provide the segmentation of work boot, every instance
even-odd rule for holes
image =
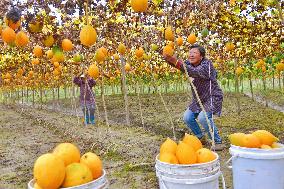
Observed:
[[[211,150],[220,151],[222,151],[226,146],[224,144],[220,143],[215,143],[215,148],[212,147]]]

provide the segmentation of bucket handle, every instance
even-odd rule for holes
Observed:
[[[224,176],[222,172],[220,170],[221,174],[220,174],[222,181],[222,185],[223,189],[226,189],[226,185]]]
[[[222,172],[220,170],[220,174],[219,177],[221,177],[222,181],[222,185],[223,189],[226,189],[226,185],[224,177]],[[158,175],[159,179],[161,182],[163,186],[163,188],[168,189],[169,189],[166,185],[164,181],[165,180],[161,178],[164,177],[162,175]],[[200,180],[199,178],[198,180]]]
[[[233,159],[237,158],[238,156],[239,155],[234,155],[228,160],[227,160],[225,164],[227,165],[227,168],[232,169],[232,165],[229,165],[230,162],[234,160]]]

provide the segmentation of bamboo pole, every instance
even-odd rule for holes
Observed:
[[[236,94],[237,106],[237,112],[239,116],[241,114],[240,103],[240,98],[239,83],[239,77],[235,72],[235,90]],[[238,69],[237,68],[237,58],[235,58],[234,61],[234,70]]]
[[[32,106],[34,107],[35,93],[35,89],[33,87],[32,92]]]
[[[254,100],[254,94],[253,89],[252,76],[251,72],[249,72],[249,80],[250,90],[252,98],[253,102]]]
[[[126,78],[125,65],[125,60],[123,56],[120,57],[121,64],[122,82],[122,89],[125,105],[126,120],[126,124],[129,126],[130,125],[129,112],[129,106],[127,92]]]
[[[103,106],[105,115],[105,120],[108,127],[108,131],[110,131],[109,122],[108,118],[107,109],[105,101],[104,88],[104,77],[102,74],[101,81],[101,94]]]
[[[145,130],[144,118],[143,117],[142,106],[140,96],[140,85],[138,83],[138,81],[136,82],[137,94],[139,106],[140,116],[143,129]]]
[[[24,102],[24,89],[22,85],[21,90],[21,103],[23,106]]]

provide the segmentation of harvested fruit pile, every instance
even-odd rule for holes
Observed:
[[[229,139],[232,145],[243,147],[252,148],[256,148],[267,149],[278,148],[281,146],[276,142],[280,140],[268,131],[264,130],[258,130],[250,134],[240,133],[236,133],[229,135]]]
[[[169,138],[167,138],[165,142],[163,142],[160,148],[159,160],[163,162],[169,163],[172,164],[191,164],[204,163],[212,161],[216,159],[216,155],[212,151],[208,149],[203,147],[201,142],[196,136],[190,135],[186,133],[182,141],[181,141],[177,144],[176,142]]]
[[[36,161],[34,165],[34,177],[35,181],[34,188],[37,189],[57,189],[61,187],[71,187],[81,185],[92,181],[102,176],[103,170],[102,162],[98,156],[92,152],[88,152],[81,156],[78,147],[73,144],[69,143],[62,143],[55,147],[52,153],[47,153],[40,156]]]

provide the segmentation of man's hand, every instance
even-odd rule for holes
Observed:
[[[170,64],[170,65],[175,67],[177,60],[176,56],[174,55],[175,56],[163,55],[165,60],[166,60],[166,62]]]

